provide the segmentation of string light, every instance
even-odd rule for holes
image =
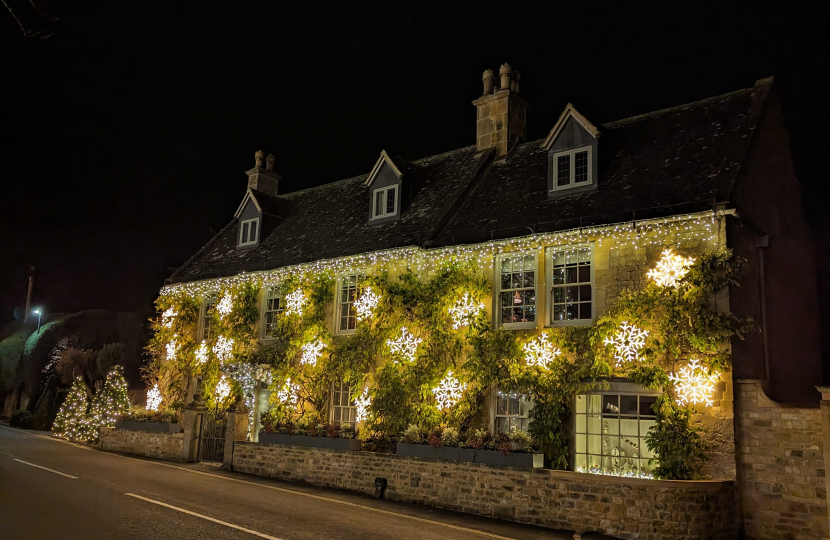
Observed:
[[[657,263],[656,268],[652,269],[647,272],[647,276],[661,286],[666,287],[677,287],[681,279],[687,274],[695,259],[673,254],[671,249],[665,249],[662,253],[661,259]]]
[[[322,350],[326,345],[320,340],[318,339],[305,344],[302,348],[301,364],[315,366],[318,359],[322,355]]]
[[[221,403],[225,401],[230,395],[231,391],[231,387],[227,378],[225,375],[222,375],[220,379],[215,388],[215,401]]]
[[[355,400],[356,414],[356,422],[362,422],[368,418],[369,412],[369,407],[371,406],[372,398],[368,394],[368,388],[364,388],[362,394]]]
[[[296,406],[298,402],[299,388],[299,384],[292,384],[290,378],[288,378],[282,388],[277,393],[277,397],[280,402],[287,405]]]
[[[229,314],[230,314],[233,308],[233,300],[229,292],[225,294],[220,301],[216,306],[216,310],[219,314],[220,318],[223,318]]]
[[[614,357],[617,361],[616,366],[621,367],[623,363],[639,361],[639,352],[645,345],[645,340],[649,332],[638,328],[623,321],[618,332],[612,337],[607,337],[604,341],[605,344],[613,347],[614,351]]]
[[[163,400],[157,383],[154,387],[147,392],[146,400],[146,404],[145,408],[149,411],[158,411],[161,404]]]
[[[399,355],[405,359],[410,363],[415,360],[418,345],[422,342],[422,339],[416,337],[405,328],[407,327],[401,327],[401,335],[396,339],[387,341],[390,351],[394,355]]]
[[[223,336],[219,336],[212,350],[215,356],[220,360],[220,364],[231,358],[234,344],[234,340],[232,338],[228,339]]]
[[[449,371],[444,379],[440,382],[438,386],[432,389],[434,395],[440,409],[450,408],[460,400],[467,384],[461,384],[457,379],[452,376],[453,372]]]
[[[88,434],[86,418],[89,401],[83,378],[79,376],[75,380],[67,396],[60,409],[53,425],[53,435],[75,441],[88,439]]]
[[[208,360],[209,350],[206,341],[202,339],[200,346],[196,349],[195,354],[196,361],[200,364],[205,364]]]
[[[453,321],[453,328],[458,329],[469,324],[471,318],[480,310],[484,309],[484,303],[476,304],[470,300],[469,293],[465,293],[463,297],[451,308],[448,311]]]
[[[170,361],[175,361],[176,357],[178,346],[176,339],[177,335],[174,334],[174,339],[170,341],[166,346],[167,360]]]
[[[297,289],[285,297],[286,305],[286,314],[296,314],[301,317],[306,300],[302,289]]]
[[[167,328],[172,328],[174,320],[178,313],[171,307],[164,311],[162,315],[162,325]]]
[[[679,370],[677,376],[673,373],[669,374],[669,379],[673,382],[679,403],[684,405],[689,404],[702,404],[706,406],[713,406],[713,394],[715,390],[714,383],[715,376],[711,375],[708,369],[700,364],[698,359],[691,359],[689,365]]]
[[[374,310],[377,306],[380,300],[381,296],[376,294],[372,291],[371,287],[367,287],[355,303],[354,306],[356,310],[356,320],[361,321],[366,320],[371,318]]]
[[[561,355],[561,350],[553,346],[549,341],[549,334],[543,333],[536,339],[525,344],[523,348],[526,354],[525,359],[529,367],[537,366],[546,370],[550,363],[554,361],[557,356]]]

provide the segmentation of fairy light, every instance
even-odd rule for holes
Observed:
[[[537,366],[544,369],[548,368],[551,362],[553,362],[557,356],[561,355],[561,350],[553,346],[549,341],[549,334],[543,333],[536,339],[525,344],[523,348],[526,354],[525,359],[529,367]]]
[[[195,354],[195,358],[199,364],[203,364],[208,361],[209,353],[209,349],[205,340],[202,340],[200,346],[196,349]]]
[[[168,361],[173,361],[176,359],[176,355],[178,347],[178,344],[176,339],[177,335],[174,334],[173,339],[167,343],[166,348],[166,355]]]
[[[434,395],[438,404],[439,409],[443,409],[450,408],[460,400],[467,385],[459,382],[459,380],[453,377],[453,372],[449,371],[444,379],[440,382],[438,386],[432,389]]]
[[[212,350],[215,356],[219,359],[220,363],[223,363],[231,357],[234,344],[234,340],[231,338],[226,338],[223,336],[219,336]]]
[[[147,393],[146,400],[146,404],[145,408],[149,411],[158,411],[161,404],[163,400],[157,383],[151,388]]]
[[[220,379],[215,388],[214,396],[216,401],[220,403],[224,402],[230,395],[231,391],[231,387],[229,382],[226,376],[222,375]]]
[[[639,352],[645,345],[645,340],[649,332],[638,328],[625,322],[622,322],[618,331],[613,337],[607,337],[604,341],[605,344],[614,348],[614,357],[617,361],[615,366],[620,367],[625,363],[634,362],[639,361]]]
[[[371,406],[372,398],[368,394],[368,388],[364,388],[362,394],[355,400],[356,414],[356,422],[362,422],[368,419],[369,413],[369,407]]]
[[[687,274],[695,259],[681,256],[673,253],[671,249],[665,249],[655,268],[648,271],[646,275],[660,286],[667,287],[678,287],[680,280]]]
[[[418,346],[422,341],[422,339],[416,337],[408,331],[406,327],[402,327],[400,336],[394,340],[387,340],[390,351],[393,355],[398,355],[406,360],[410,363],[414,361],[416,356]]]
[[[453,328],[458,329],[469,324],[471,318],[480,310],[484,309],[484,304],[482,303],[476,304],[470,300],[469,293],[465,293],[463,297],[458,301],[448,311],[453,321]]]
[[[683,405],[690,404],[702,404],[706,406],[713,406],[713,396],[715,389],[714,383],[716,377],[709,372],[708,368],[699,364],[699,359],[692,359],[688,365],[679,370],[677,374],[671,373],[668,378],[673,382],[677,396],[678,402]]]
[[[230,314],[233,308],[233,300],[229,292],[225,294],[220,301],[216,306],[216,310],[219,314],[220,318],[223,318],[229,314]]]
[[[367,287],[355,303],[354,306],[356,310],[356,320],[361,321],[366,320],[371,318],[374,310],[377,306],[380,300],[381,296],[376,294],[372,291],[371,287]]]
[[[306,300],[302,289],[297,289],[285,297],[286,305],[286,314],[296,314],[301,317]]]
[[[315,366],[317,361],[322,354],[322,350],[326,345],[321,340],[317,339],[317,340],[306,343],[302,348],[301,364]]]
[[[296,406],[298,402],[299,388],[299,384],[292,384],[291,379],[288,378],[283,386],[277,393],[277,399],[282,403],[287,405]]]
[[[179,314],[171,307],[162,313],[162,325],[167,328],[172,328],[175,317]]]

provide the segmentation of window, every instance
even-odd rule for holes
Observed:
[[[357,410],[354,402],[351,398],[350,387],[346,381],[334,382],[332,396],[332,422],[343,424],[355,425]]]
[[[239,246],[252,245],[257,243],[258,239],[258,230],[259,218],[253,218],[240,222],[240,229]]]
[[[266,287],[264,311],[263,309],[264,321],[263,338],[273,338],[275,335],[275,331],[277,323],[277,316],[283,312],[285,308],[285,302],[282,295],[281,287],[276,285]]]
[[[551,284],[550,295],[550,320],[553,325],[577,324],[590,321],[593,316],[593,291],[592,246],[583,246],[564,250],[550,250],[549,280]]]
[[[657,395],[640,395],[633,393],[590,394],[577,395],[575,409],[575,471],[580,472],[590,472],[623,476],[650,476],[652,470],[647,461],[655,455],[647,448],[645,438],[650,428],[656,424],[656,417],[651,407],[657,399]]]
[[[554,154],[554,176],[552,190],[565,189],[584,185],[588,185],[592,183],[591,165],[591,147],[585,147],[579,149],[571,150]]]
[[[362,275],[353,274],[340,277],[340,285],[338,295],[338,301],[336,310],[337,318],[337,333],[349,333],[354,331],[356,327],[356,310],[354,306],[356,299],[358,288],[358,284],[363,277]]]
[[[202,339],[208,340],[212,337],[210,333],[213,314],[212,311],[217,302],[217,293],[208,293],[204,298],[203,302],[202,319]]]
[[[499,293],[496,313],[500,324],[506,327],[535,327],[536,317],[536,254],[521,254],[519,255],[501,255],[499,261],[500,274],[498,278]]]
[[[373,206],[372,219],[374,219],[391,216],[397,214],[397,186],[392,186],[374,190],[373,195]]]
[[[533,402],[525,395],[504,393],[499,390],[496,396],[495,429],[495,433],[510,433],[519,430],[527,431],[529,426],[529,413],[533,406]]]

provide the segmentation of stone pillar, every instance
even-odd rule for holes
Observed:
[[[822,398],[820,408],[821,413],[822,443],[823,455],[825,467],[830,463],[830,387],[822,386],[816,386],[817,390],[822,393]],[[830,493],[830,477],[825,473],[825,485],[826,493]],[[830,505],[827,512],[828,527],[828,534],[830,534]]]
[[[237,405],[227,412],[224,453],[222,469],[232,470],[234,444],[235,441],[246,441],[248,432],[248,411],[246,407]]]
[[[202,416],[205,412],[205,404],[199,394],[194,394],[194,399],[183,412],[183,436],[181,460],[185,462],[194,462],[198,460],[199,439],[201,434],[201,430]]]

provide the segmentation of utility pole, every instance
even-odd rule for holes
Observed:
[[[28,288],[25,308],[24,317],[24,324],[27,322],[30,316],[31,303],[31,299],[32,293],[35,267],[31,265],[30,272],[28,283]]]

